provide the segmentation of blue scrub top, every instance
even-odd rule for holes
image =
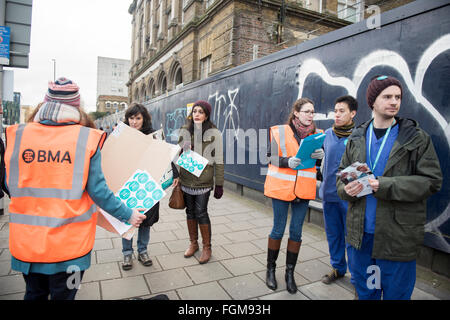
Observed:
[[[324,145],[325,156],[322,171],[323,181],[320,186],[319,192],[319,196],[323,201],[332,202],[337,202],[342,201],[337,194],[336,181],[336,174],[341,161],[342,156],[345,151],[348,138],[341,138],[337,137],[331,127],[325,131],[326,136],[324,141]]]
[[[375,177],[382,176],[384,172],[385,167],[389,158],[390,152],[398,135],[399,130],[399,126],[395,125],[391,130],[378,160],[375,170],[371,169]],[[373,130],[366,130],[366,164],[375,163],[376,158],[384,137],[377,138]],[[374,234],[375,228],[376,211],[377,200],[372,194],[366,195],[366,205],[365,214],[364,231],[367,233]],[[372,144],[370,147],[369,145],[370,135],[372,135]],[[370,151],[370,162],[369,159],[369,147],[371,148]]]

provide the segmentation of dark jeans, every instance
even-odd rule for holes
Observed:
[[[273,240],[278,240],[282,239],[285,229],[287,221],[289,205],[291,205],[292,213],[290,222],[289,233],[289,239],[294,240],[292,241],[300,242],[302,238],[302,229],[306,214],[308,208],[309,200],[293,201],[285,201],[273,198],[272,200],[274,216],[274,224],[270,236]]]
[[[76,273],[69,273],[63,272],[51,275],[35,273],[30,273],[27,275],[23,274],[26,285],[26,292],[23,300],[48,300],[49,294],[51,300],[74,300],[77,292],[78,288],[73,288],[74,281],[71,280],[75,278],[81,283],[81,280],[84,274],[84,270]],[[69,277],[73,277],[70,280]],[[69,286],[68,282],[69,279]]]
[[[210,224],[209,216],[207,210],[207,206],[209,199],[210,195],[210,191],[200,195],[191,195],[184,192],[184,200],[186,205],[186,209],[187,219],[196,219],[199,224]]]

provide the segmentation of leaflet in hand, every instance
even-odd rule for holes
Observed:
[[[314,168],[317,159],[312,159],[311,154],[317,149],[322,148],[323,143],[326,136],[324,133],[318,133],[313,135],[308,136],[303,139],[302,140],[298,151],[296,157],[300,159],[301,161],[300,165],[294,169],[296,170]]]
[[[208,159],[207,159],[203,157],[199,154],[191,150],[186,150],[181,154],[176,163],[181,167],[188,171],[197,177],[199,177],[208,163]]]
[[[162,188],[151,176],[147,171],[137,169],[132,175],[116,193],[115,196],[128,207],[132,209],[137,209],[141,208],[147,211],[151,208],[166,195],[166,194]],[[116,229],[121,236],[129,240],[134,234],[137,229],[133,227],[128,223],[122,222],[106,212],[100,209],[101,212],[112,226]]]
[[[366,163],[355,162],[351,165],[337,173],[337,176],[339,176],[341,181],[346,185],[351,182],[356,180],[363,185],[363,190],[357,194],[357,197],[361,197],[369,194],[373,192],[372,188],[369,183],[367,179],[375,179],[375,177],[371,171]]]

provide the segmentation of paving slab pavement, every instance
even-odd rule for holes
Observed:
[[[152,227],[148,252],[153,261],[153,266],[145,267],[139,263],[135,257],[132,271],[121,270],[122,254],[122,245],[120,237],[97,227],[96,239],[92,255],[92,266],[85,272],[80,289],[76,296],[76,300],[109,300],[128,299],[137,297],[148,298],[164,292],[172,300],[352,300],[354,296],[349,274],[330,285],[323,284],[320,280],[322,276],[330,271],[328,247],[324,230],[316,225],[305,222],[303,232],[302,244],[295,272],[295,276],[299,291],[294,295],[287,293],[284,278],[284,271],[288,233],[287,227],[282,243],[276,271],[279,287],[275,292],[265,286],[265,273],[267,238],[272,226],[272,209],[253,200],[245,198],[225,188],[224,197],[220,200],[210,197],[209,210],[212,223],[212,255],[210,263],[199,265],[200,250],[192,258],[184,259],[183,254],[188,245],[188,237],[184,210],[176,210],[168,208],[168,197],[162,200],[160,212],[160,221]],[[11,270],[10,263],[11,256],[8,248],[9,218],[7,210],[8,200],[5,200],[5,215],[0,216],[0,300],[23,300],[25,284],[21,274]],[[412,296],[412,300],[450,300],[450,280],[418,265],[416,286]],[[136,239],[133,246],[136,250]]]

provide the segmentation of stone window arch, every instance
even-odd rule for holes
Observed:
[[[150,79],[148,88],[149,96],[150,99],[154,98],[156,95],[156,85],[154,79],[152,79],[154,78]]]
[[[158,83],[160,94],[162,94],[166,93],[167,89],[167,80],[165,72],[161,72],[158,78],[159,79]]]
[[[171,87],[176,90],[177,86],[182,85],[183,81],[183,77],[181,65],[178,61],[176,61],[171,68],[170,76],[169,78],[171,83]]]

